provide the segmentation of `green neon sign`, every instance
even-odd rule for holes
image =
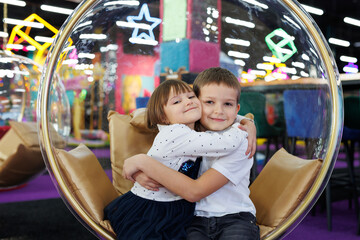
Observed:
[[[294,37],[293,37],[286,33],[283,29],[279,28],[269,34],[265,37],[265,41],[267,45],[274,55],[283,62],[284,62],[292,56],[297,52],[297,50],[294,43]],[[273,42],[274,37],[277,37],[281,39],[278,43]]]

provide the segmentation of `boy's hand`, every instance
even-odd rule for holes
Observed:
[[[249,158],[253,157],[256,151],[256,144],[257,146],[256,139],[256,127],[254,123],[254,122],[248,120],[244,121],[243,119],[242,124],[238,125],[240,129],[246,131],[248,134],[248,147],[246,151],[246,155],[250,153]]]
[[[140,171],[139,171],[133,175],[133,177],[136,181],[137,182],[142,186],[149,190],[154,191],[158,191],[160,186],[161,187],[163,186],[154,180],[150,178],[144,173]]]

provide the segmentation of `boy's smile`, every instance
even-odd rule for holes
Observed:
[[[208,84],[201,88],[199,97],[202,107],[202,116],[200,120],[201,125],[207,130],[218,131],[223,130],[232,125],[235,120],[240,107],[237,101],[237,91],[233,88],[227,86],[223,84],[218,85],[216,84]]]

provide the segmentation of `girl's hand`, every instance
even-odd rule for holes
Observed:
[[[248,155],[250,152],[249,158],[253,157],[256,151],[256,144],[257,146],[256,139],[256,127],[254,123],[254,122],[247,120],[249,121],[245,121],[244,124],[240,124],[239,127],[242,130],[247,132],[248,134],[248,147],[246,151],[246,155]]]
[[[149,177],[144,173],[140,171],[139,171],[133,175],[133,177],[136,181],[137,182],[142,186],[149,190],[154,191],[158,191],[161,186],[162,188],[162,185],[157,182]]]
[[[135,180],[133,177],[133,175],[139,171],[140,171],[139,166],[139,161],[141,161],[141,159],[138,154],[125,160],[123,166],[123,170],[122,175],[124,178],[132,181],[135,182]]]

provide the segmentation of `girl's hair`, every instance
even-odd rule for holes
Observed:
[[[153,129],[157,129],[157,124],[166,124],[166,116],[164,110],[164,106],[167,104],[171,90],[173,90],[175,94],[179,94],[187,92],[193,92],[192,88],[186,83],[182,81],[178,80],[166,80],[157,87],[152,94],[147,105],[147,110],[146,119],[148,128]]]
[[[237,98],[238,103],[240,99],[241,88],[240,84],[238,80],[234,74],[228,70],[220,67],[214,67],[205,70],[200,73],[196,78],[193,83],[193,87],[195,94],[199,97],[201,92],[201,88],[207,85],[212,84],[216,84],[218,85],[223,84],[228,87],[235,89],[238,93]]]

